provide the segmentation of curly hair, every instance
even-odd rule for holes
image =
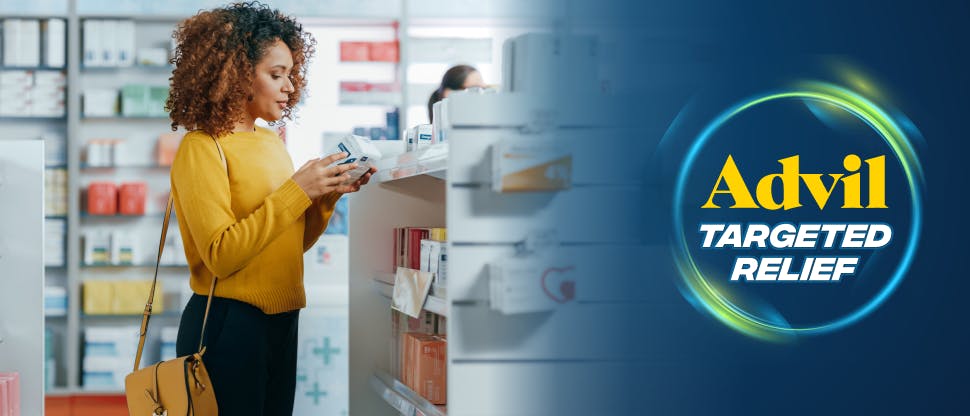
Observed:
[[[202,130],[216,138],[229,133],[239,119],[247,101],[252,100],[252,88],[256,65],[273,43],[280,39],[291,50],[294,65],[290,77],[295,91],[289,94],[288,104],[283,113],[283,119],[291,119],[294,106],[299,102],[306,86],[307,62],[315,52],[315,40],[295,20],[268,6],[257,2],[245,2],[201,12],[181,22],[173,35],[178,45],[170,62],[174,65],[166,107],[172,121],[171,126],[174,131],[180,125],[189,130]]]

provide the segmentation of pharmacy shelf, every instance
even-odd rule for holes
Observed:
[[[133,65],[129,66],[108,66],[102,67],[82,66],[80,69],[82,73],[102,73],[122,71],[134,71],[157,72],[170,72],[174,70],[174,67],[170,65]]]
[[[447,317],[448,315],[448,303],[446,298],[433,295],[428,295],[423,306],[423,310]],[[393,283],[389,283],[386,276],[383,275],[374,279],[374,286],[378,293],[389,300],[393,297]],[[394,276],[390,274],[390,282],[393,282]]]
[[[113,269],[136,268],[154,268],[156,264],[132,264],[128,265],[98,264],[81,264],[80,269]],[[170,269],[175,270],[188,269],[188,265],[160,265],[159,268],[163,270]]]
[[[151,170],[166,170],[171,168],[169,166],[155,164],[147,165],[122,165],[100,166],[94,166],[85,164],[81,164],[80,170],[85,171],[99,171],[120,170],[124,169]]]
[[[41,116],[33,117],[35,116],[0,116],[0,122],[64,122],[68,119],[64,116],[53,117]]]
[[[89,214],[85,212],[81,212],[80,218],[84,220],[104,220],[123,219],[127,220],[134,219],[153,218],[155,219],[164,218],[164,213],[152,213],[136,215],[125,215],[121,214],[103,215]]]
[[[340,91],[338,105],[345,106],[380,106],[395,107],[399,106],[402,101],[402,97],[400,92],[370,92]]]
[[[163,121],[161,120],[167,121],[171,119],[167,115],[163,116],[131,116],[116,115],[112,116],[82,116],[81,121]]]
[[[374,391],[388,403],[392,407],[405,416],[446,416],[446,413],[419,395],[402,383],[385,373],[381,372],[377,372],[372,375],[370,379],[370,384]]]
[[[67,68],[63,67],[34,66],[6,66],[0,65],[0,70],[8,71],[57,71],[66,72]]]
[[[378,171],[375,179],[379,184],[412,177],[425,175],[444,180],[447,176],[448,148],[448,143],[441,143],[431,145],[423,149],[404,153],[397,156],[383,159],[378,162]]]

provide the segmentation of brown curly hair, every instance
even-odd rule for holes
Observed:
[[[189,130],[202,130],[216,138],[229,133],[239,119],[247,101],[252,100],[252,88],[256,65],[271,45],[278,40],[283,41],[291,51],[294,65],[290,77],[295,91],[289,94],[288,104],[283,113],[283,119],[291,119],[294,106],[299,102],[306,86],[307,62],[315,52],[315,40],[292,18],[258,2],[245,2],[201,12],[181,22],[173,35],[178,44],[170,63],[174,65],[166,107],[172,121],[171,126],[174,131],[180,125]]]

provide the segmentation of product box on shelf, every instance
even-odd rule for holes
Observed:
[[[370,44],[367,42],[348,42],[340,42],[340,60],[345,62],[350,61],[368,61],[370,58]]]
[[[372,61],[387,62],[399,62],[399,49],[398,42],[394,41],[389,41],[387,42],[374,42],[370,43],[369,58]]]
[[[117,188],[116,184],[109,182],[93,182],[88,185],[87,194],[87,213],[91,215],[115,215],[117,211]]]
[[[83,313],[91,315],[135,315],[143,312],[146,300],[153,281],[147,280],[85,280],[82,285],[83,305]],[[156,287],[155,300],[153,304],[153,314],[163,313],[164,297],[162,289],[162,282],[158,282]]]
[[[132,357],[134,357],[137,344],[138,326],[121,326],[119,327],[88,327],[84,329],[84,338],[82,368],[82,385],[87,389],[118,389],[124,386],[124,378],[131,370]]]
[[[184,132],[169,132],[159,135],[157,142],[156,153],[156,163],[160,166],[171,166],[181,141],[184,136]]]
[[[493,145],[492,154],[492,189],[496,192],[522,192],[555,191],[567,189],[571,186],[572,166],[572,151],[560,141],[552,139],[518,140],[507,139]]]
[[[143,182],[130,182],[121,184],[118,191],[119,197],[119,213],[122,215],[144,215],[147,193],[147,184]]]
[[[67,291],[65,287],[59,286],[45,286],[44,291],[44,310],[45,316],[63,316],[67,314],[68,300]]]
[[[119,91],[116,89],[92,88],[84,90],[82,97],[82,105],[84,117],[105,117],[116,116],[118,113],[118,101]]]
[[[447,400],[447,342],[442,336],[417,333],[406,333],[404,344],[405,351],[404,360],[403,382],[413,390],[433,404],[446,404]]]
[[[20,374],[16,372],[2,372],[0,375],[0,415],[7,416],[21,416]]]

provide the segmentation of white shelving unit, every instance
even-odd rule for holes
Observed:
[[[642,241],[642,162],[631,160],[603,168],[602,152],[585,151],[592,140],[601,149],[624,143],[636,130],[612,131],[598,127],[610,125],[610,115],[588,109],[606,108],[594,96],[574,107],[515,94],[503,93],[479,95],[456,95],[447,100],[441,127],[447,140],[447,157],[426,157],[442,150],[432,148],[382,160],[383,175],[351,199],[350,338],[350,388],[352,413],[372,415],[429,414],[395,390],[396,381],[389,379],[390,311],[392,228],[403,226],[446,226],[448,231],[448,298],[429,298],[424,310],[447,313],[447,414],[454,416],[504,414],[596,414],[603,409],[589,397],[602,397],[605,402],[622,398],[606,384],[591,380],[611,380],[610,373],[622,370],[637,347],[616,343],[601,344],[598,340],[616,338],[610,331],[627,323],[574,326],[595,321],[596,316],[622,317],[623,302],[642,295],[638,285],[625,282],[650,265],[631,263],[645,253]],[[521,255],[519,245],[539,232],[555,230],[559,239],[549,248],[551,255],[538,262],[558,262],[575,269],[576,298],[537,313],[505,315],[493,309],[490,298],[489,264]],[[498,193],[491,189],[493,146],[508,141],[554,140],[572,152],[572,187],[555,192]],[[626,147],[631,154],[646,152],[655,144],[645,141]],[[542,285],[543,277],[529,275],[525,284]],[[557,116],[540,122],[532,118],[550,114]]]

